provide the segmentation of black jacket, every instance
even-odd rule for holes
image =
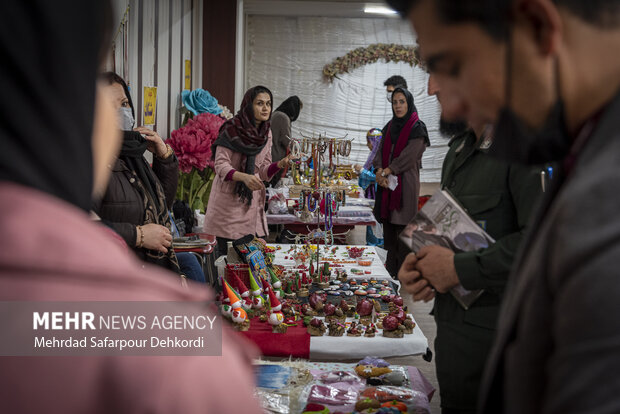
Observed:
[[[136,231],[137,226],[146,224],[146,209],[161,210],[156,216],[159,224],[170,228],[170,221],[167,213],[171,208],[175,198],[178,181],[178,160],[174,154],[164,160],[154,157],[152,168],[149,172],[155,175],[160,199],[155,201],[160,205],[156,207],[149,201],[141,182],[136,173],[128,168],[126,163],[119,159],[111,166],[112,172],[106,193],[102,199],[95,203],[93,210],[97,213],[104,223],[117,232],[142,260],[159,264],[174,271],[178,271],[178,265],[173,251],[168,255],[136,247]]]

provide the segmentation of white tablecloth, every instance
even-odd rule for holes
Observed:
[[[372,210],[375,201],[363,198],[349,198],[346,205],[340,208],[336,216],[333,217],[333,225],[355,225],[361,223],[367,223],[367,225],[376,225],[377,223]],[[299,218],[292,214],[266,214],[268,224],[301,224],[316,225],[316,219],[308,223],[301,222]],[[324,218],[321,216],[321,223],[324,223]]]
[[[358,225],[369,225],[373,226],[377,224],[377,222],[370,208],[366,207],[353,207],[347,211],[349,212],[343,214],[357,214],[352,216],[346,216],[338,215],[332,218],[332,225],[349,225],[353,226]],[[290,214],[266,214],[267,221],[269,225],[284,224],[305,224],[311,228],[316,228],[317,223],[315,218],[310,222],[302,222],[297,216]],[[321,220],[321,224],[324,225],[324,219],[322,215]]]
[[[362,197],[358,198],[348,197],[346,201],[346,206],[360,206],[373,208],[375,201],[374,199],[369,199]]]
[[[310,358],[317,360],[328,360],[361,359],[367,356],[377,356],[382,358],[424,354],[427,350],[428,346],[428,341],[421,330],[416,324],[413,334],[405,334],[403,338],[390,338],[382,336],[382,331],[378,329],[375,338],[341,336],[343,337],[331,337],[327,336],[317,337],[311,337],[310,344]]]
[[[321,337],[311,337],[310,348],[310,358],[317,360],[327,360],[360,359],[366,356],[391,357],[425,354],[428,347],[428,340],[416,323],[413,334],[406,335],[402,338],[389,338],[383,337],[380,329],[374,338],[358,337],[331,337],[326,335]],[[387,279],[392,281],[400,288],[399,282],[392,279],[380,259],[374,247],[370,246],[354,246],[366,248],[363,257],[373,258],[373,264],[369,267],[362,267],[355,264],[342,264],[351,278],[366,279],[373,278],[379,280]],[[276,251],[274,263],[288,267],[293,267],[295,263],[288,251],[291,246],[290,244],[281,244],[281,249]],[[347,259],[344,255],[347,251],[345,246],[332,246],[337,248],[335,257],[339,259]],[[357,275],[349,273],[352,268],[371,271],[371,274]],[[323,246],[318,247],[323,254]],[[329,253],[328,258],[333,256]],[[412,315],[414,322],[416,318]],[[286,255],[290,259],[285,259]]]

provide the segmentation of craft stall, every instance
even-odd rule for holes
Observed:
[[[405,412],[409,413],[430,414],[430,401],[435,391],[434,387],[426,380],[417,368],[411,367],[392,365],[381,359],[368,357],[361,360],[356,364],[295,361],[276,362],[268,361],[258,361],[254,366],[255,376],[257,383],[257,394],[266,412],[283,414],[294,413],[335,413],[366,412],[395,414]]]
[[[289,152],[294,160],[290,173],[291,178],[281,188],[269,189],[270,199],[267,214],[267,220],[270,225],[282,225],[287,229],[295,233],[306,234],[311,231],[311,227],[327,231],[331,230],[340,235],[358,225],[373,226],[377,224],[370,205],[350,202],[352,199],[363,198],[363,192],[357,184],[355,171],[350,164],[345,164],[341,161],[350,155],[351,140],[346,138],[319,137],[305,137],[291,140]]]
[[[292,140],[291,151],[300,161],[293,166],[291,184],[270,194],[268,224],[283,224],[294,233],[290,244],[269,244],[250,235],[230,243],[225,261],[220,261],[218,272],[222,289],[219,299],[222,314],[236,330],[258,346],[268,361],[258,361],[255,367],[258,385],[257,394],[266,412],[277,413],[363,413],[430,413],[429,403],[435,390],[414,367],[392,366],[384,359],[417,355],[428,356],[428,341],[399,296],[399,283],[390,277],[374,246],[337,245],[354,225],[376,225],[372,212],[373,202],[360,197],[362,191],[354,184],[352,172],[339,165],[339,157],[346,155],[350,142],[346,138],[334,139],[320,137]]]
[[[413,315],[407,312],[399,295],[399,284],[390,278],[373,246],[343,246],[304,244],[266,246],[256,239],[235,245],[234,252],[238,257],[246,255],[246,262],[230,263],[226,266],[223,279],[222,312],[232,320],[235,327],[260,347],[264,355],[278,357],[298,357],[324,361],[360,359],[367,355],[390,357],[426,354],[429,343],[416,323]],[[237,314],[245,315],[245,319],[240,318]]]
[[[250,235],[230,243],[225,267],[221,269],[222,292],[219,297],[221,313],[237,331],[256,344],[268,360],[256,361],[255,370],[258,387],[256,392],[265,412],[282,414],[295,413],[430,413],[429,402],[435,390],[415,367],[391,366],[387,358],[426,354],[428,341],[403,303],[398,282],[391,279],[374,247],[332,245],[328,231],[321,243],[306,237],[297,244],[269,244]]]

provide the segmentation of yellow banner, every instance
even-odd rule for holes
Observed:
[[[185,60],[185,64],[184,89],[189,90],[191,90],[191,60]]]
[[[154,125],[155,123],[156,104],[157,96],[157,87],[144,87],[144,98],[143,121],[143,125]]]

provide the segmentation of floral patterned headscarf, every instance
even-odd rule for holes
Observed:
[[[382,139],[382,130],[375,128],[373,128],[367,132],[367,141],[372,144],[372,149],[370,154],[365,164],[363,168],[369,170],[375,157],[380,145],[379,145]]]

